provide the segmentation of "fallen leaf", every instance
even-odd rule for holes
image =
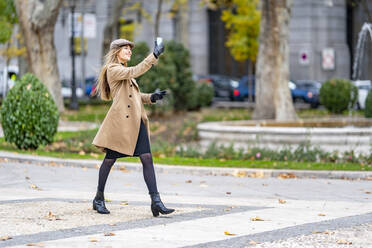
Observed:
[[[318,216],[327,216],[325,214],[321,213],[319,213]]]
[[[366,194],[371,194],[371,192],[369,191],[365,191]]]
[[[109,232],[111,233],[105,233],[104,236],[115,236],[115,233]]]
[[[45,245],[42,243],[29,243],[25,245],[28,246],[33,246],[42,247]]]
[[[262,186],[268,186],[268,184],[262,184]]]
[[[110,226],[116,226],[116,224],[107,224]]]
[[[230,233],[226,231],[224,233],[225,235],[234,236],[237,234]]]
[[[129,170],[127,170],[125,166],[121,166],[120,165],[119,170],[125,173],[129,172]]]
[[[296,178],[295,174],[293,173],[280,173],[278,176],[278,178],[283,179]]]
[[[128,205],[128,202],[121,202],[120,205]]]
[[[105,197],[105,202],[111,202],[111,200],[106,198]]]
[[[185,183],[192,183],[192,180],[186,180]]]
[[[13,238],[10,236],[2,236],[1,238],[0,236],[0,240],[3,241],[8,240]]]
[[[33,189],[41,191],[42,189],[35,185],[36,184],[32,184],[29,186]]]
[[[226,194],[231,195],[231,192],[226,192]]]
[[[338,239],[337,244],[343,244],[350,245],[353,243],[350,241],[343,240],[339,240]]]
[[[285,204],[287,202],[285,200],[279,199],[278,200],[280,204]]]
[[[243,177],[247,177],[247,172],[245,171],[240,171],[236,170],[235,172],[234,170],[233,176],[237,177],[241,177],[239,178]]]
[[[250,245],[254,245],[259,244],[261,243],[251,240],[249,242]]]
[[[249,174],[248,176],[252,178],[264,178],[265,176],[263,171],[257,171],[259,172],[254,172]]]
[[[25,179],[28,180],[31,178],[27,176],[26,175]]]
[[[98,239],[94,238],[90,238],[90,242],[98,242]]]
[[[335,233],[335,232],[326,231],[322,233],[325,234],[331,235]]]
[[[264,220],[257,216],[255,217],[251,217],[250,220],[253,221],[264,221]]]

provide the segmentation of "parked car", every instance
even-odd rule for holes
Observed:
[[[317,81],[311,80],[299,80],[292,82],[296,85],[295,86],[291,91],[293,100],[295,102],[301,101],[302,102],[309,103],[312,108],[316,108],[320,105],[319,92],[320,94],[321,83]]]
[[[356,87],[358,88],[358,92],[357,107],[359,109],[363,109],[365,108],[365,104],[368,93],[371,89],[371,81],[369,80],[358,80],[353,82]]]
[[[62,88],[61,90],[63,98],[70,98],[72,94],[71,86],[70,81],[64,80],[62,80]],[[79,84],[79,83],[76,83],[77,87],[76,88],[76,95],[79,99],[80,98],[84,96],[84,94],[83,90]],[[78,86],[79,85],[79,88]]]
[[[254,102],[255,96],[255,75],[247,75],[245,76],[244,76],[239,80],[238,87],[235,88],[233,92],[233,99],[239,101],[243,101],[249,97],[249,82],[251,82],[252,96]]]
[[[94,92],[96,85],[96,80],[98,80],[94,77],[87,77],[85,80],[85,95],[89,96],[90,97],[94,97],[90,94],[92,94],[92,92]]]
[[[255,75],[246,75],[248,76],[243,76],[239,82],[239,86],[235,89],[234,94],[234,99],[237,100],[242,101],[248,98],[249,96],[249,81],[247,80],[251,80],[252,100],[255,101]],[[290,81],[289,80],[288,86],[291,91],[292,97],[292,98],[296,97],[300,94],[299,90],[294,82]]]
[[[212,75],[202,76],[194,76],[194,78],[198,81],[204,81],[211,82],[214,88],[215,96],[216,97],[227,98],[231,100],[234,100],[234,91],[238,86],[239,84],[238,79],[229,76],[213,74]]]

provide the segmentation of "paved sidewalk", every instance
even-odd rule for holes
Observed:
[[[304,247],[347,247],[372,247],[370,233],[372,222],[371,182],[367,180],[305,179],[256,178],[184,173],[175,173],[171,170],[157,171],[158,187],[165,205],[177,209],[174,214],[157,218],[152,217],[150,209],[150,201],[140,167],[121,167],[119,163],[114,166],[106,186],[107,207],[111,210],[111,215],[100,215],[92,210],[91,201],[94,196],[98,177],[98,168],[65,166],[54,163],[19,162],[8,159],[0,159],[0,239],[12,238],[0,242],[0,247],[26,247],[32,246],[48,247],[209,247]]]

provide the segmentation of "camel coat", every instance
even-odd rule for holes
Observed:
[[[144,108],[144,104],[152,104],[150,98],[151,94],[147,94],[141,93],[135,78],[143,74],[150,69],[153,65],[157,63],[155,56],[151,52],[142,62],[135,66],[131,67],[126,67],[118,63],[109,64],[107,71],[107,79],[113,99],[112,104],[93,141],[93,145],[97,146],[100,150],[105,151],[106,148],[128,155],[133,156],[135,149],[140,127],[140,121],[142,119],[147,129],[148,136],[150,137],[149,121]]]

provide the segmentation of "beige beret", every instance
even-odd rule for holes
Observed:
[[[125,39],[117,39],[113,41],[112,41],[110,45],[110,50],[113,49],[117,49],[126,45],[127,45],[131,46],[132,50],[134,46],[134,43]]]

